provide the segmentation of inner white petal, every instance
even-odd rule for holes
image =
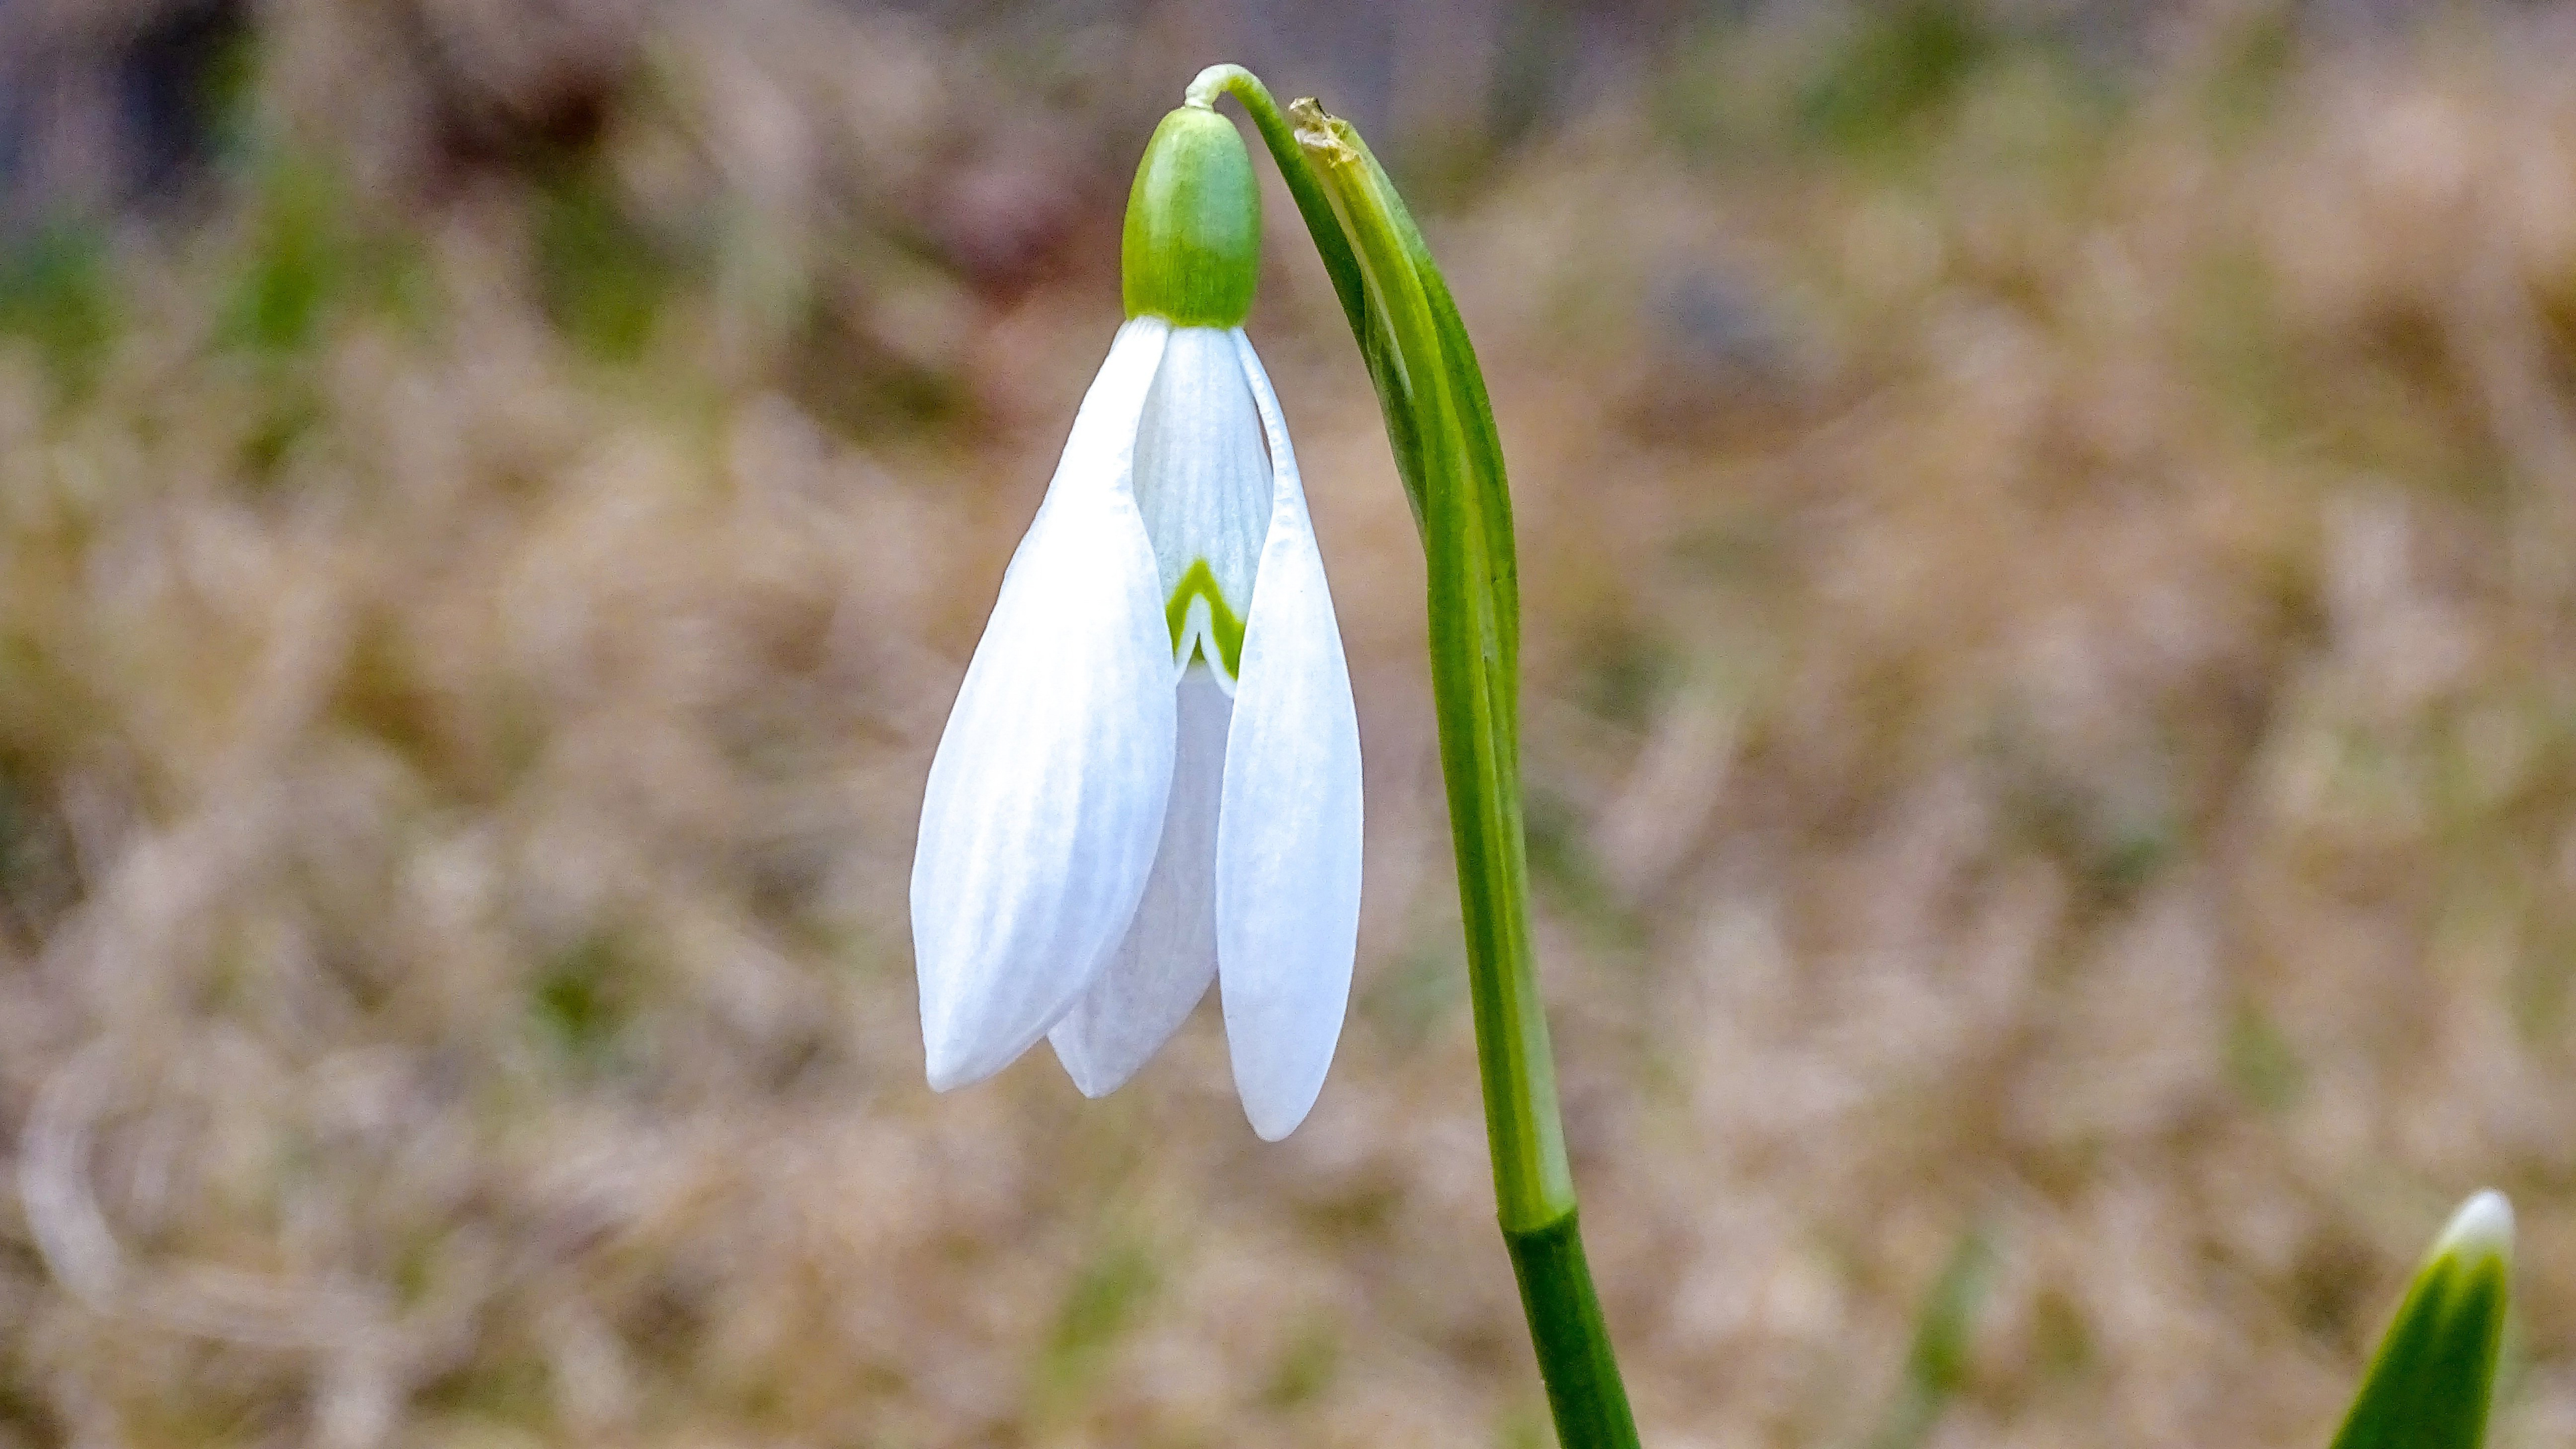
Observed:
[[[1100,978],[1049,1032],[1049,1040],[1076,1085],[1088,1096],[1099,1097],[1123,1084],[1161,1047],[1203,998],[1217,970],[1214,863],[1231,704],[1206,666],[1192,665],[1184,672],[1177,691],[1177,745],[1171,788],[1157,855],[1132,923]]]
[[[1176,661],[1190,669],[1204,668],[1216,688],[1229,699],[1235,694],[1237,683],[1215,623],[1213,607],[1205,596],[1199,595],[1189,599],[1175,637],[1174,650]]]
[[[1134,492],[1160,570],[1165,599],[1170,598],[1194,562],[1204,559],[1236,618],[1247,612],[1272,509],[1273,474],[1261,419],[1230,330],[1179,327],[1172,332],[1142,411],[1134,452]]]

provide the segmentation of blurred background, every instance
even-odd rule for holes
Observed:
[[[1115,324],[1120,206],[1143,137],[1201,64],[1233,58],[1357,121],[1416,201],[1485,358],[1518,493],[1528,641],[1526,758],[1543,961],[1591,1247],[1649,1441],[1660,1446],[2322,1446],[2418,1252],[2473,1187],[2509,1190],[2525,1228],[2496,1444],[2556,1447],[2576,1436],[2576,14],[2557,6],[2246,0],[1543,5],[1526,0],[881,5],[774,0],[0,0],[0,1237],[0,1446],[1544,1446],[1550,1437],[1491,1203],[1422,647],[1420,563],[1362,368],[1276,179],[1257,336],[1298,440],[1351,654],[1368,767],[1370,870],[1350,1025],[1314,1117],[1274,1148],[1243,1124],[1212,1011],[1116,1096],[1085,1104],[1045,1053],[947,1098],[924,1089],[904,894],[923,773],[987,606]]]

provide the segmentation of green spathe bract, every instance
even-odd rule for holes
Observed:
[[[1233,328],[1244,322],[1254,296],[1259,265],[1260,199],[1247,150],[1233,123],[1204,106],[1184,105],[1165,116],[1148,143],[1133,185],[1123,231],[1122,256],[1124,304],[1128,317],[1157,316],[1183,327]]]
[[[2417,1273],[2334,1443],[2332,1449],[2476,1449],[2483,1441],[2506,1308],[2512,1248],[2512,1214],[2503,1196],[2490,1191],[2477,1194],[2458,1210]]]

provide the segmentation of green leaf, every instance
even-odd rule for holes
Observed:
[[[572,172],[541,192],[536,213],[535,243],[542,301],[549,316],[565,335],[598,361],[631,364],[645,352],[674,282],[675,266],[658,239],[631,211],[613,176],[600,166]]]
[[[96,228],[59,222],[0,249],[0,335],[26,339],[68,392],[84,392],[91,385],[115,334],[116,315],[108,273],[105,238]]]
[[[2508,1295],[2513,1233],[2512,1209],[2502,1195],[2488,1190],[2471,1197],[2454,1215],[2416,1275],[2337,1437],[2332,1449],[2477,1449],[2483,1442]]]
[[[1911,1449],[1929,1440],[1946,1406],[1967,1381],[1971,1341],[1997,1267],[1993,1250],[1982,1230],[1973,1229],[1962,1235],[1919,1309],[1902,1381],[1876,1432],[1868,1442],[1872,1449]]]
[[[234,280],[219,328],[226,344],[270,356],[300,352],[313,341],[335,301],[339,300],[352,276],[354,258],[341,185],[324,167],[310,161],[282,157],[267,165],[257,177],[255,220],[242,273]]]

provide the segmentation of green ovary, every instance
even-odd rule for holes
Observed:
[[[1166,606],[1167,624],[1176,654],[1181,644],[1192,599],[1204,597],[1210,606],[1211,633],[1223,658],[1219,662],[1228,679],[1238,678],[1245,629],[1241,620],[1229,606],[1205,558],[1192,561],[1171,595]]]

